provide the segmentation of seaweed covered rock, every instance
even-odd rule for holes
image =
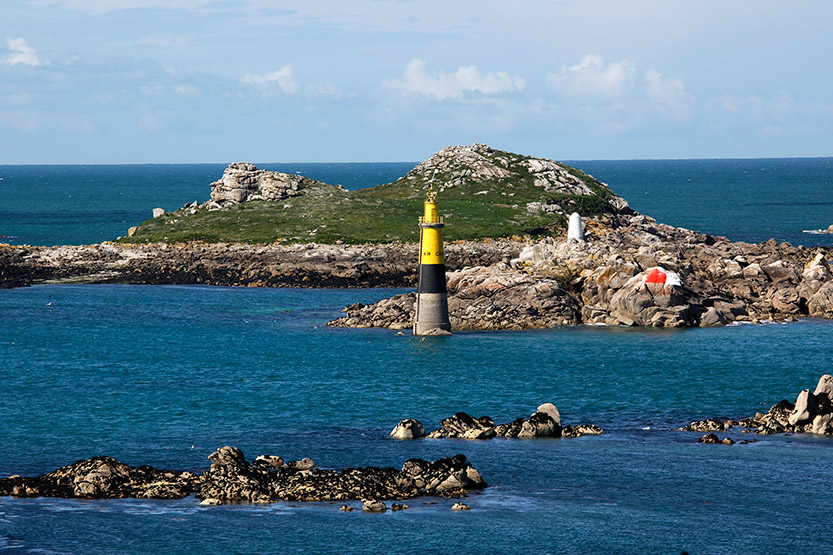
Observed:
[[[211,467],[200,476],[189,472],[158,470],[148,466],[131,467],[109,457],[96,457],[78,462],[34,478],[16,476],[0,479],[0,494],[22,497],[107,498],[137,497],[142,498],[177,499],[195,493],[204,505],[218,505],[230,502],[267,503],[279,500],[294,501],[372,500],[405,499],[421,496],[460,496],[471,490],[486,487],[486,483],[464,455],[430,461],[410,458],[401,469],[376,467],[348,468],[341,470],[318,468],[307,458],[285,464],[278,456],[258,457],[251,466],[238,448],[225,445],[210,455]]]
[[[12,495],[20,497],[52,497],[89,499],[108,498],[140,498],[173,499],[184,498],[192,492],[199,478],[194,473],[162,470],[147,466],[132,467],[107,456],[98,456],[62,467],[38,477],[25,478],[18,476],[0,479],[0,495]]]
[[[235,447],[226,446],[220,448],[209,456],[212,464],[209,470],[203,473],[197,497],[201,499],[215,499],[223,501],[246,501],[256,503],[268,503],[274,500],[272,492],[268,485],[269,470],[263,466],[252,467],[245,459],[242,451]]]

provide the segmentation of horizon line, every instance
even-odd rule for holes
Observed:
[[[724,157],[680,158],[676,157],[662,158],[588,158],[582,159],[566,158],[562,160],[550,159],[557,162],[661,162],[684,161],[721,161],[744,160],[798,160],[833,159],[833,155],[828,156],[806,156]],[[240,162],[235,162],[58,162],[36,163],[0,163],[0,167],[20,166],[123,166],[206,165],[227,165]],[[404,161],[282,161],[256,162],[243,162],[263,165],[272,164],[398,164],[418,164],[423,161],[409,161]]]

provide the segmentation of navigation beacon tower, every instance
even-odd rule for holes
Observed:
[[[430,181],[424,205],[424,216],[420,218],[419,226],[420,230],[420,255],[418,288],[415,306],[414,335],[424,335],[437,329],[447,332],[451,330],[448,311],[445,265],[442,231],[444,224],[438,213],[436,198],[437,193],[432,186],[437,172],[436,169]]]

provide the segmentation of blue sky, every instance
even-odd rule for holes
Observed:
[[[828,0],[777,1],[501,0],[286,0],[1,0],[0,5],[0,163],[82,163],[421,161],[446,145],[482,142],[504,150],[557,159],[588,159],[833,156],[833,3]]]

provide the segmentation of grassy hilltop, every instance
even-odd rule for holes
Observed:
[[[291,176],[301,182],[293,196],[279,200],[246,200],[227,208],[210,210],[210,202],[196,208],[185,208],[142,223],[132,237],[120,239],[127,243],[191,241],[258,243],[286,242],[363,243],[412,242],[418,240],[418,222],[429,181],[436,170],[434,186],[439,192],[437,199],[441,213],[447,224],[444,233],[446,240],[468,240],[523,235],[557,234],[564,230],[569,213],[576,211],[585,216],[618,211],[627,205],[605,185],[576,169],[559,163],[496,150],[482,144],[469,147],[447,147],[395,182],[355,191],[348,191],[312,180]],[[287,174],[272,174],[288,178]]]

